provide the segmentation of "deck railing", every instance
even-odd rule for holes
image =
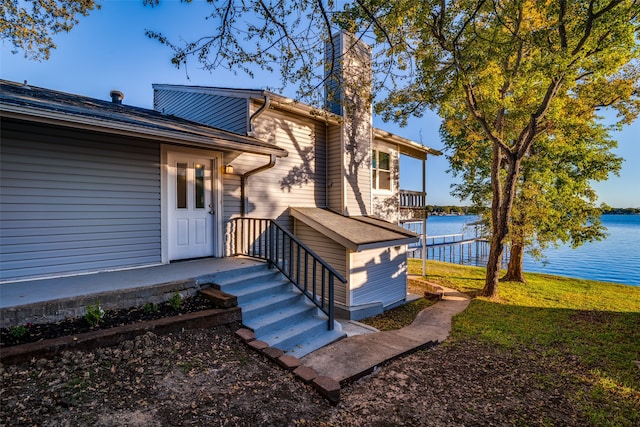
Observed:
[[[336,280],[346,284],[346,279],[288,231],[283,228],[271,219],[247,218],[234,218],[229,221],[227,232],[227,243],[232,255],[243,255],[266,260],[269,264],[270,268],[274,266],[281,272],[310,300],[324,313],[328,316],[328,330],[334,330],[334,285]]]
[[[416,191],[404,190],[400,190],[399,195],[400,200],[399,200],[401,208],[424,208],[426,205],[426,201],[425,194],[421,192]]]

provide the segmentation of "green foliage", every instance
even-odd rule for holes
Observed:
[[[143,307],[143,312],[146,314],[151,314],[156,313],[159,309],[158,305],[154,303],[145,303]]]
[[[442,206],[431,205],[427,205],[426,209],[429,215],[449,214],[466,215],[477,214],[478,210],[476,207],[462,206],[452,206],[448,205]]]
[[[175,291],[173,295],[170,297],[168,301],[170,305],[175,311],[179,310],[182,304],[182,297],[178,291]]]
[[[23,337],[27,334],[29,330],[28,326],[24,325],[18,325],[11,327],[9,330],[9,334],[12,338],[17,339],[19,339]]]
[[[592,182],[605,180],[609,173],[618,173],[623,160],[612,153],[617,144],[609,138],[607,130],[592,120],[581,123],[557,123],[553,138],[543,135],[536,139],[528,155],[523,159],[509,226],[510,230],[508,241],[521,243],[523,247],[528,246],[531,255],[540,257],[549,245],[569,242],[574,248],[586,242],[603,239],[606,234],[599,218],[605,207],[597,205],[597,197],[591,186]],[[485,149],[472,154],[458,152],[451,157],[452,171],[463,178],[461,182],[454,185],[454,192],[461,198],[470,198],[480,207],[489,205],[492,195],[489,179],[491,150]],[[448,147],[462,146],[466,140],[464,134],[454,137],[443,130],[443,138]],[[484,211],[483,218],[489,229],[492,221],[491,211]]]
[[[609,137],[609,131],[598,124],[597,110],[604,107],[618,110],[620,123],[629,123],[636,118],[640,109],[640,94],[637,89],[640,78],[639,51],[636,41],[638,26],[637,4],[632,1],[590,2],[543,2],[535,1],[477,2],[383,2],[366,1],[364,6],[377,11],[384,9],[376,24],[385,29],[377,34],[378,41],[399,40],[393,54],[397,57],[408,56],[414,60],[416,70],[390,91],[386,99],[375,107],[383,117],[401,122],[430,108],[437,110],[443,120],[441,129],[453,171],[463,176],[463,183],[454,189],[454,195],[470,198],[477,207],[491,207],[486,218],[491,227],[492,242],[484,293],[496,295],[501,250],[508,239],[523,246],[535,242],[539,250],[556,241],[570,241],[575,245],[603,237],[603,230],[597,221],[600,211],[589,182],[603,179],[619,170],[621,160],[610,153],[615,144]],[[409,34],[405,42],[399,41],[400,34]]]
[[[96,302],[87,306],[86,311],[84,318],[91,327],[97,327],[104,317],[105,311],[101,306],[99,302]]]
[[[45,60],[49,58],[52,49],[57,48],[51,36],[63,32],[69,32],[79,21],[79,16],[87,16],[92,10],[101,8],[96,0],[53,0],[49,1],[29,0],[3,0],[0,4],[0,11],[2,15],[0,22],[0,33],[2,40],[8,40],[15,48],[14,53],[20,50],[24,52],[25,57],[37,60]]]
[[[562,365],[567,358],[577,358],[583,369],[578,373],[566,372],[575,381],[588,381],[591,392],[589,396],[572,396],[573,400],[579,405],[595,425],[637,425],[640,419],[637,407],[640,396],[637,367],[634,362],[640,353],[640,288],[636,287],[532,273],[527,275],[527,285],[514,282],[503,283],[500,298],[476,297],[464,312],[454,318],[452,333],[452,340],[478,340],[502,347],[512,352],[525,352],[539,355],[554,364]],[[429,261],[427,267],[429,281],[442,284],[475,295],[483,288],[484,269]],[[420,274],[422,261],[411,259],[408,272]]]

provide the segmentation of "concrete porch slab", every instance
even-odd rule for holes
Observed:
[[[194,295],[202,284],[209,283],[220,273],[229,274],[236,270],[263,266],[265,262],[245,257],[232,257],[228,258],[208,258],[140,268],[64,277],[5,283],[0,285],[0,326],[5,327],[26,322],[41,323],[59,318],[82,316],[86,305],[99,301],[104,309],[131,307],[146,302],[162,302],[165,295],[178,291],[184,297]]]

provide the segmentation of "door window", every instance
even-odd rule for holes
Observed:
[[[195,164],[195,187],[194,185],[195,192],[195,207],[198,209],[205,209],[205,189],[204,185],[205,173],[205,166],[201,164]]]
[[[188,163],[177,163],[176,168],[176,207],[179,209],[187,209],[187,173]]]

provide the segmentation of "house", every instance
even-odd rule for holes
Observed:
[[[333,297],[337,316],[358,319],[397,305],[406,299],[407,244],[418,241],[418,236],[400,227],[399,155],[405,154],[425,161],[428,154],[439,155],[438,151],[372,127],[371,108],[357,93],[344,92],[338,104],[333,97],[333,112],[321,111],[269,91],[154,84],[154,110],[123,105],[121,92],[113,91],[109,102],[7,81],[0,82],[0,113],[2,118],[0,284],[21,281],[28,288],[30,280],[157,265],[190,258],[235,256],[267,238],[266,228],[253,235],[240,226],[239,220],[251,219],[254,234],[259,220],[271,220],[282,230],[295,236],[312,255],[324,260],[337,275]],[[346,49],[348,35],[338,34],[335,39],[344,56],[339,78],[356,74]],[[304,261],[289,248],[283,266],[292,269]]]

